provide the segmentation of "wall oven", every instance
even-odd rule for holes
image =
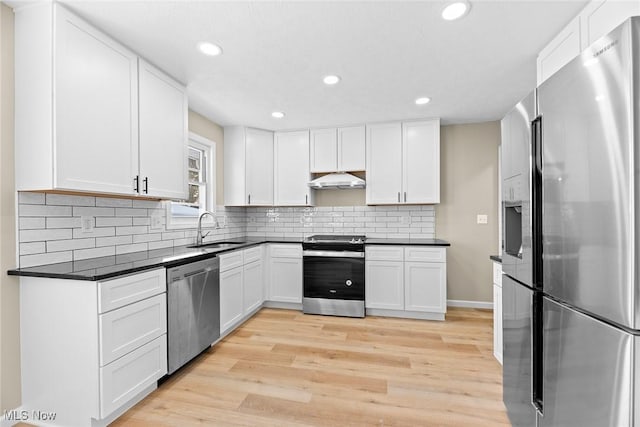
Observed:
[[[365,313],[364,301],[365,291],[365,257],[364,246],[365,236],[316,235],[310,237],[303,242],[303,312],[309,314],[316,314],[355,317],[364,317]]]

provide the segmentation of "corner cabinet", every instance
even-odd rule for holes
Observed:
[[[245,127],[234,126],[224,128],[225,139],[224,148],[224,205],[229,206],[272,206],[274,202],[274,149],[273,132]]]
[[[279,206],[306,206],[313,205],[313,193],[308,184],[311,178],[309,168],[309,130],[290,132],[276,132],[274,138],[274,205]]]
[[[69,426],[106,426],[156,388],[158,380],[167,373],[167,349],[166,274],[163,268],[108,280],[95,282],[80,280],[28,277],[20,277],[20,310],[22,385],[22,409],[29,411],[56,412],[56,419],[48,420],[46,425]]]
[[[17,9],[15,14],[16,166],[16,187],[18,191],[39,190],[77,191],[124,195],[142,195],[171,198],[186,198],[187,186],[162,185],[163,178],[150,178],[161,184],[155,192],[151,181],[144,188],[141,177],[136,187],[141,164],[146,171],[166,171],[168,156],[185,149],[187,132],[185,92],[182,86],[175,87],[179,101],[156,93],[144,71],[139,76],[138,57],[134,53],[58,4],[48,2]],[[141,137],[163,135],[164,164],[155,165],[157,157],[139,146],[139,130],[144,133]],[[173,158],[170,166],[182,177],[178,182],[185,182],[186,169]],[[139,89],[144,109],[139,111]],[[139,88],[139,78],[143,81],[143,87]]]
[[[439,203],[440,197],[440,125],[438,119],[426,121],[367,125],[366,150],[366,171],[367,177],[366,198],[367,204],[420,204]]]

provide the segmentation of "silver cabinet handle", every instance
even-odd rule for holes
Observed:
[[[134,179],[134,192],[137,193],[139,192],[139,175],[137,175]]]
[[[249,193],[248,198],[248,203],[250,206],[251,200],[250,202],[251,198],[251,196]]]
[[[144,185],[143,193],[148,194],[148,177],[145,177],[143,181]]]
[[[404,192],[404,201],[406,204],[407,200],[407,192]]]
[[[305,195],[305,205],[308,204],[308,195]]]
[[[400,192],[398,192],[397,195],[397,200],[399,204],[400,201]]]

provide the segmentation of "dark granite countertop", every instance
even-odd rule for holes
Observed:
[[[438,239],[416,238],[418,239],[404,238],[366,238],[366,244],[375,245],[409,245],[432,246],[450,246],[450,243],[444,240]]]
[[[187,246],[183,246],[159,249],[60,263],[13,269],[8,271],[8,275],[95,281],[99,281],[151,269],[163,267],[171,267],[213,257],[221,253],[245,248],[264,243],[302,243],[303,238],[237,238],[228,241],[242,241],[243,243],[232,247],[218,248],[191,248]],[[451,246],[448,242],[438,239],[396,239],[372,238],[367,240],[366,244],[385,245],[408,245]]]
[[[489,259],[490,258],[493,261],[501,263],[502,261],[501,256],[497,255],[490,255]]]

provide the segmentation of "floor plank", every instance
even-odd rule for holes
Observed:
[[[492,313],[486,310],[450,308],[445,322],[375,317],[360,319],[307,315],[291,310],[263,309],[228,337],[180,371],[153,393],[111,425],[117,427],[216,425],[231,426],[509,426],[502,400],[501,367],[492,355]]]

